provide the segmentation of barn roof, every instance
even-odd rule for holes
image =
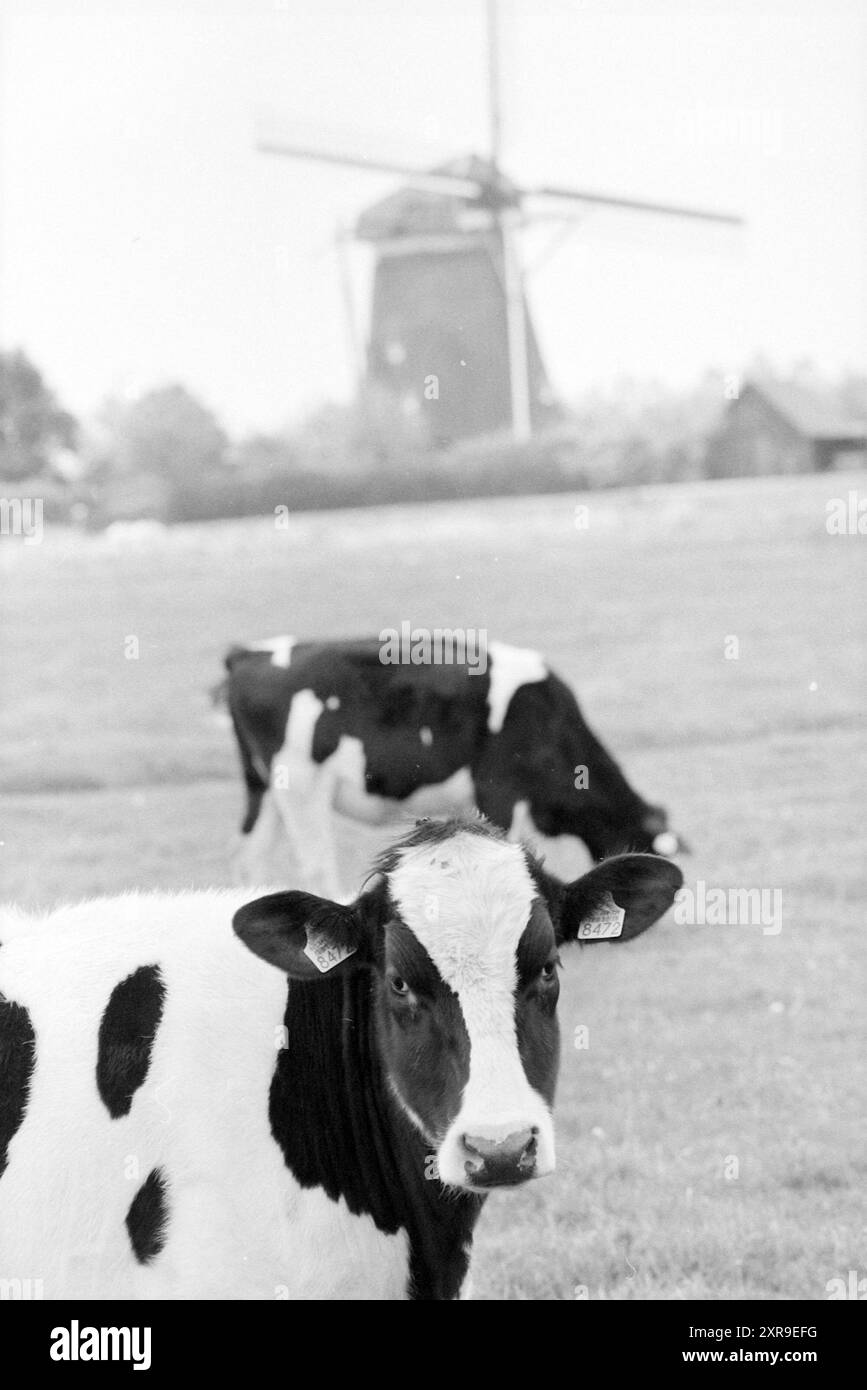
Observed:
[[[761,377],[746,383],[804,437],[816,440],[847,439],[863,442],[867,436],[867,386],[863,394],[863,404],[860,416],[853,416],[843,408],[835,393],[812,386],[808,387],[798,382]]]

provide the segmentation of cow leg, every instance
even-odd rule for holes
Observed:
[[[521,841],[533,843],[539,839],[539,833],[531,817],[528,800],[516,800],[512,808],[510,823],[508,829],[508,839],[514,842]]]
[[[519,793],[507,785],[494,779],[474,776],[473,781],[475,803],[479,810],[495,825],[509,833],[512,829],[515,809],[519,799]],[[510,833],[510,838],[518,837]]]
[[[527,799],[517,799],[513,805],[507,838],[512,841],[520,841],[535,851],[544,855],[546,868],[556,876],[567,882],[587,871],[589,865],[580,843],[567,833],[551,837],[540,831],[533,818],[530,803]]]
[[[272,787],[272,795],[291,847],[295,862],[296,876],[291,881],[293,886],[338,901],[342,901],[335,840],[334,806],[336,779],[332,769],[311,763],[307,758],[282,753],[280,760],[281,770],[285,769],[286,787]]]
[[[241,835],[233,863],[233,880],[240,885],[265,885],[285,882],[285,875],[282,867],[278,873],[277,847],[283,839],[283,823],[273,793],[265,793],[260,806],[259,813],[252,828]]]
[[[486,782],[476,781],[476,800],[479,810],[493,823],[506,831],[508,839],[513,842],[523,842],[532,848],[538,846],[544,837],[533,818],[530,799],[514,786],[490,780]]]

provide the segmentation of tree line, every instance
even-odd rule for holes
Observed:
[[[691,389],[679,391],[627,380],[609,391],[587,394],[558,421],[523,445],[503,434],[438,447],[427,438],[420,417],[407,415],[392,398],[370,392],[354,404],[326,404],[293,429],[232,439],[212,409],[179,383],[156,387],[131,400],[109,399],[94,420],[81,422],[65,409],[30,358],[18,350],[0,353],[0,488],[5,494],[42,497],[46,518],[95,528],[117,519],[151,517],[168,522],[263,514],[285,505],[293,510],[591,488],[696,479],[706,475],[708,443],[720,423],[729,393],[724,376],[710,371]],[[799,369],[806,381],[815,376],[808,363]]]

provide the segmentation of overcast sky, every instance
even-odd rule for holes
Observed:
[[[0,57],[0,333],[3,347],[22,345],[71,408],[87,416],[107,397],[179,378],[214,407],[233,431],[277,427],[325,399],[348,395],[352,373],[334,244],[335,229],[394,186],[390,178],[265,157],[254,150],[255,117],[270,112],[374,150],[388,149],[425,163],[487,146],[483,0],[69,0],[4,0]],[[867,7],[862,0],[503,0],[504,165],[514,177],[742,211],[749,227],[733,235],[596,212],[553,248],[551,226],[524,234],[530,300],[554,385],[567,399],[628,374],[681,385],[711,366],[732,372],[759,350],[782,368],[807,355],[829,372],[867,362]],[[364,322],[370,253],[358,248],[352,256],[357,313]]]

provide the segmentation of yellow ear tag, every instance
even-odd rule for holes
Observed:
[[[307,943],[304,949],[304,953],[321,973],[327,973],[356,952],[357,947],[338,945],[321,933],[312,933],[308,928],[307,937]]]
[[[577,940],[593,940],[614,939],[621,935],[626,914],[625,909],[620,908],[615,902],[610,891],[605,893],[590,917],[581,922],[577,934]]]

